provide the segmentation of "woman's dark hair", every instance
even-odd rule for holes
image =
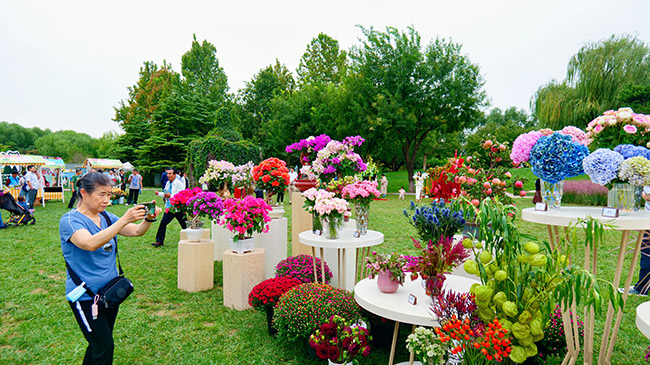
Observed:
[[[92,172],[85,175],[77,181],[77,186],[79,189],[83,189],[90,194],[91,194],[96,190],[98,186],[112,186],[111,179],[103,173],[99,172]]]

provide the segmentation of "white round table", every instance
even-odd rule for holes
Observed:
[[[604,224],[609,224],[613,230],[622,231],[622,236],[618,252],[616,268],[612,282],[616,287],[620,284],[625,256],[627,249],[630,232],[635,231],[637,235],[629,270],[625,282],[623,296],[623,301],[627,302],[628,290],[636,270],[636,265],[640,250],[644,231],[650,229],[650,211],[621,212],[619,218],[602,217],[603,207],[577,207],[572,206],[560,208],[556,210],[538,211],[533,208],[522,209],[522,219],[529,222],[546,224],[551,247],[555,248],[561,241],[559,227],[565,227],[565,236],[567,232],[567,227],[575,224],[582,219],[590,217]],[[594,331],[595,321],[593,309],[589,311],[588,318],[584,322],[584,363],[610,363],[615,343],[622,318],[622,314],[620,308],[616,313],[611,305],[608,308],[598,359],[594,359]],[[585,245],[585,258],[584,269],[593,274],[596,274],[598,246],[590,249],[589,245]],[[566,335],[572,345],[568,347],[567,360],[576,361],[580,351],[579,335],[568,333]],[[570,320],[568,308],[564,308],[563,320],[566,325]],[[575,321],[577,314],[574,302],[572,310]]]
[[[325,280],[324,257],[324,249],[327,248],[337,249],[339,288],[345,288],[345,267],[347,266],[346,249],[356,249],[356,258],[363,261],[369,253],[369,248],[383,243],[384,239],[383,233],[371,230],[368,230],[366,235],[358,237],[354,237],[355,229],[349,228],[345,228],[339,232],[339,239],[328,239],[324,235],[316,235],[311,231],[304,231],[299,234],[299,241],[303,244],[312,247],[312,256],[316,259],[316,248],[320,248],[321,271],[323,280]],[[317,280],[317,272],[315,260],[314,261],[314,276],[316,282]],[[357,265],[355,265],[355,273],[354,277],[356,282],[358,276],[356,272]],[[359,249],[362,249],[361,255]]]
[[[650,300],[637,306],[636,311],[636,325],[641,332],[648,338],[650,339]]]
[[[389,294],[383,293],[378,289],[376,279],[364,279],[357,283],[354,291],[355,299],[359,305],[370,312],[396,322],[389,361],[389,365],[393,363],[399,325],[401,323],[431,327],[438,325],[437,319],[430,309],[430,299],[422,285],[422,279],[411,280],[408,276],[403,286],[400,286],[396,292]],[[447,274],[443,290],[452,290],[456,292],[468,292],[472,284],[481,282],[477,280],[461,276]],[[411,294],[417,298],[417,304],[411,305],[408,300]],[[414,359],[411,355],[411,364]]]

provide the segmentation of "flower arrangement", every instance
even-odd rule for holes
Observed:
[[[286,292],[296,286],[303,284],[303,282],[296,278],[283,276],[281,277],[269,278],[256,285],[249,294],[248,300],[248,304],[255,309],[265,312],[275,307],[280,297]]]
[[[312,167],[313,171],[325,180],[330,180],[338,176],[351,176],[366,170],[367,166],[359,155],[354,152],[354,146],[360,146],[365,140],[358,135],[353,137],[347,137],[341,142],[334,140],[328,142],[326,146],[317,153],[317,157],[313,162]]]
[[[450,290],[446,290],[439,295],[436,300],[432,302],[431,309],[432,313],[437,317],[439,323],[445,322],[455,318],[459,319],[463,321],[467,318],[470,320],[470,324],[473,331],[479,334],[482,333],[483,326],[483,322],[481,322],[475,312],[477,308],[474,298],[474,295],[469,293],[457,293]]]
[[[618,176],[621,180],[626,181],[633,185],[638,185],[643,186],[650,185],[650,161],[644,157],[637,156],[625,160],[621,163]]]
[[[253,169],[255,166],[250,160],[248,163],[236,166],[231,178],[233,187],[239,187],[248,188],[254,184],[253,175]]]
[[[599,148],[584,158],[583,163],[583,170],[595,184],[611,187],[611,183],[616,182],[621,163],[623,162],[624,158],[620,153],[604,148]]]
[[[216,161],[215,159],[208,162],[208,168],[199,180],[199,184],[207,184],[210,190],[216,191],[224,189],[227,185],[232,183],[232,177],[237,171],[235,165],[225,160]]]
[[[212,220],[216,220],[223,214],[224,206],[222,199],[214,192],[206,192],[202,191],[187,200],[186,205],[190,210],[189,212],[192,216],[191,222],[191,228],[195,228],[199,217],[203,216]]]
[[[562,360],[567,352],[567,347],[565,335],[562,318],[562,311],[560,307],[556,305],[555,310],[550,314],[548,326],[545,330],[543,339],[537,343],[538,357],[539,355],[542,364],[551,357]],[[578,323],[578,328],[582,338],[584,334],[584,326],[583,322],[579,320]],[[571,325],[573,325],[573,320],[571,320]]]
[[[310,255],[301,254],[296,256],[292,256],[280,261],[276,266],[275,271],[276,277],[290,277],[295,278],[304,283],[310,283],[314,282],[314,259],[317,268],[316,273],[317,282],[323,282],[321,266],[321,260]],[[333,275],[327,263],[324,263],[325,271],[325,282],[329,283]]]
[[[624,159],[640,156],[645,158],[650,159],[650,149],[640,146],[636,146],[628,144],[622,144],[624,145],[619,145],[614,148],[614,151],[620,153]]]
[[[227,199],[224,203],[225,211],[221,220],[220,224],[225,226],[229,230],[235,234],[233,241],[235,242],[241,239],[251,237],[254,232],[268,232],[269,227],[267,223],[271,220],[267,213],[273,209],[262,199],[255,198],[251,196],[247,196],[242,199]]]
[[[439,199],[450,200],[458,197],[461,193],[461,184],[458,177],[457,177],[464,164],[465,159],[461,157],[455,156],[449,159],[445,165],[429,169],[427,172],[431,177],[431,187],[429,195],[435,199]]]
[[[187,204],[189,200],[195,196],[204,191],[199,187],[189,189],[185,189],[179,192],[170,198],[170,202],[171,206],[165,211],[167,212],[176,213],[193,214],[192,208]]]
[[[310,188],[302,193],[303,197],[305,197],[305,202],[303,207],[307,212],[312,213],[317,200],[328,198],[334,198],[335,194],[324,189]]]
[[[368,277],[372,279],[382,271],[387,271],[391,273],[393,280],[398,281],[402,286],[405,279],[405,273],[407,262],[405,258],[397,253],[383,254],[379,254],[375,251],[372,251],[371,256],[366,257],[365,264],[368,270]]]
[[[354,203],[359,203],[365,205],[369,205],[373,198],[377,198],[381,195],[378,189],[377,190],[378,182],[373,181],[362,180],[364,181],[358,181],[351,184],[345,186],[342,190],[342,197],[347,200]]]
[[[287,146],[284,150],[288,153],[297,152],[301,152],[301,158],[300,156],[301,163],[305,165],[309,165],[316,157],[317,153],[324,148],[331,141],[330,137],[324,134],[315,137],[311,136],[305,139],[301,139],[300,141]]]
[[[441,343],[437,335],[433,330],[423,327],[416,327],[413,333],[409,334],[406,341],[407,343],[406,347],[409,351],[413,352],[416,358],[420,360],[424,364],[440,364],[444,362],[447,352],[445,348]]]
[[[369,355],[370,349],[369,342],[372,338],[366,328],[356,325],[349,325],[345,319],[337,315],[333,315],[327,323],[323,323],[315,333],[311,335],[309,343],[317,352],[317,356],[323,359],[327,359],[333,362],[341,364],[351,362],[360,354],[365,357]]]
[[[412,201],[410,207],[411,214],[406,209],[402,212],[409,219],[409,223],[414,226],[421,240],[426,241],[432,240],[437,242],[442,237],[451,237],[462,229],[465,224],[465,220],[463,216],[463,210],[452,204],[447,206],[443,200],[438,201],[433,201],[430,206],[416,206]]]
[[[524,162],[528,162],[530,155],[531,150],[538,140],[538,139],[544,135],[538,131],[533,131],[525,133],[518,136],[513,143],[512,152],[510,153],[510,157],[514,165],[518,165]]]
[[[593,140],[592,144],[597,148],[612,148],[621,144],[644,145],[650,149],[650,142],[647,141],[650,134],[650,117],[643,114],[635,114],[631,108],[621,108],[616,111],[612,110],[607,111],[589,123],[586,129],[587,137]]]
[[[309,180],[316,180],[318,179],[318,175],[314,172],[311,166],[312,165],[304,165],[299,169],[300,177]]]
[[[113,191],[111,195],[111,200],[115,200],[121,198],[119,197],[123,197],[126,195],[124,191],[120,189],[120,190]]]
[[[315,211],[322,217],[327,217],[334,218],[343,217],[344,214],[346,214],[348,206],[348,202],[343,199],[333,197],[331,198],[322,196],[322,197],[316,199],[313,209]]]
[[[291,341],[298,341],[306,339],[318,329],[322,323],[326,322],[334,315],[338,315],[348,321],[355,322],[360,318],[359,308],[352,294],[346,290],[333,287],[327,284],[307,283],[292,288],[281,297],[274,310],[273,323],[278,332],[278,337]]]
[[[290,181],[289,174],[289,170],[286,166],[286,162],[276,158],[270,158],[263,161],[258,165],[253,168],[252,176],[258,188],[267,191],[267,202],[270,202],[271,196],[275,193],[279,193],[285,190],[289,185]]]
[[[453,237],[447,236],[441,236],[436,240],[429,240],[427,244],[423,247],[419,241],[413,238],[414,247],[422,250],[417,265],[408,267],[412,279],[416,279],[419,274],[426,283],[426,289],[430,292],[432,296],[438,296],[440,293],[445,280],[445,274],[450,272],[457,266],[469,257],[469,252],[464,247],[462,242],[453,243]]]
[[[496,318],[488,323],[487,327],[482,336],[477,336],[471,328],[469,319],[460,320],[454,317],[446,322],[440,327],[435,327],[435,331],[440,341],[448,346],[451,354],[457,354],[462,353],[463,357],[463,363],[472,364],[491,364],[495,361],[500,362],[512,355],[512,360],[519,363],[517,356],[521,354],[515,353],[515,349],[510,346],[511,341],[508,335],[509,331]]]
[[[577,176],[584,173],[582,162],[585,157],[589,154],[588,148],[581,144],[573,142],[570,136],[556,132],[549,136],[542,136],[533,147],[530,154],[530,158],[531,170],[535,176],[549,183],[556,183],[567,178]]]
[[[334,197],[343,198],[342,194],[342,190],[348,185],[353,184],[359,180],[354,176],[344,176],[344,177],[331,180],[327,184],[323,185],[324,189],[332,193],[334,193]]]

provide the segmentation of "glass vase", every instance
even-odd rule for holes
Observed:
[[[342,223],[338,221],[342,219],[338,217],[327,216],[329,217],[322,217],[322,222],[325,233],[327,239],[339,239],[339,232],[341,224]]]
[[[315,212],[317,211],[312,211],[312,231],[315,235],[317,231],[321,231],[321,233],[323,228],[322,224],[322,221],[320,215]]]
[[[561,201],[563,193],[563,187],[564,181],[559,181],[555,183],[551,183],[541,180],[541,193],[543,201],[547,204],[547,209],[560,209],[561,205]]]
[[[611,189],[608,193],[608,206],[618,208],[620,211],[631,212],[634,210],[636,201],[636,187],[633,185],[625,183],[614,183]]]
[[[356,202],[355,205],[355,209],[356,229],[361,236],[367,234],[368,228],[368,224],[369,212],[370,204],[366,202],[367,203]]]

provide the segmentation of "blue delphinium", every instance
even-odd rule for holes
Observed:
[[[421,240],[426,242],[432,239],[435,243],[442,237],[451,237],[462,229],[465,224],[465,220],[463,216],[463,210],[454,208],[448,205],[442,200],[432,202],[430,206],[416,206],[412,201],[410,209],[413,215],[411,215],[404,209],[404,215],[410,218],[409,222],[415,227]]]
[[[589,153],[588,149],[583,145],[572,141],[571,136],[565,135],[556,132],[551,135],[540,137],[534,146],[531,151],[529,160],[533,174],[543,180],[549,183],[556,183],[567,178],[584,174],[582,161]]]
[[[620,166],[624,159],[624,156],[617,152],[605,148],[601,148],[593,152],[583,160],[583,167],[586,174],[590,177],[592,182],[601,185],[606,185],[618,177],[618,173]]]
[[[634,157],[640,156],[650,160],[650,150],[646,148],[641,146],[637,146],[629,144],[617,145],[614,150],[622,155],[624,159],[628,159]]]

